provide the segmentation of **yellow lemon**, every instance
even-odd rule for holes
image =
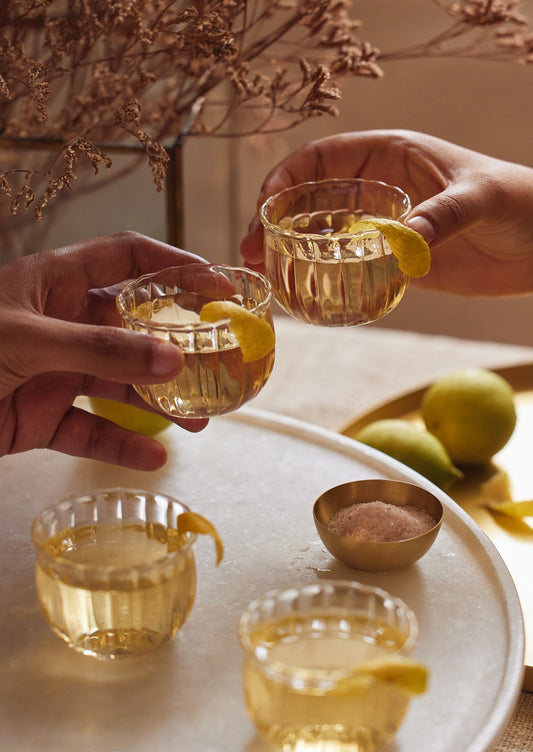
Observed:
[[[167,420],[163,415],[154,413],[126,404],[102,398],[91,397],[89,400],[92,411],[97,415],[105,418],[123,427],[135,432],[149,436],[152,436],[173,425],[171,421]]]
[[[473,465],[486,463],[499,451],[503,448],[510,438],[516,425],[516,413],[513,389],[507,381],[494,372],[478,368],[467,368],[450,372],[438,380],[425,392],[422,400],[421,409],[426,428],[438,438],[447,450],[452,460],[460,465]]]
[[[229,318],[229,328],[236,338],[242,353],[244,363],[259,360],[269,354],[275,346],[275,335],[272,326],[264,319],[260,318],[241,306],[231,301],[223,300],[219,301],[212,301],[204,305],[199,313],[201,321],[213,323]]]
[[[429,272],[431,261],[431,252],[428,244],[419,233],[395,220],[377,217],[359,221],[353,226],[352,231],[357,232],[370,232],[379,231],[387,241],[393,253],[398,260],[400,270],[410,277],[423,277]]]
[[[216,561],[216,566],[218,566],[222,560],[224,553],[224,547],[219,534],[215,527],[209,520],[195,512],[187,511],[178,515],[177,524],[178,533],[181,537],[187,533],[205,534],[209,535],[213,538],[215,545],[217,558]]]
[[[352,438],[383,452],[413,469],[441,488],[447,488],[456,480],[462,477],[462,473],[454,466],[447,452],[438,439],[426,430],[419,428],[405,420],[399,419],[382,419],[369,424],[354,434]]]
[[[343,693],[357,687],[363,690],[372,682],[379,681],[396,686],[408,694],[419,695],[426,692],[429,672],[426,666],[407,657],[399,656],[373,659],[359,665],[350,676],[339,681],[336,688],[336,692]]]

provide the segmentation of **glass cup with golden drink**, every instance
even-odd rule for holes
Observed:
[[[326,326],[350,326],[369,323],[380,318],[396,307],[405,292],[409,278],[399,267],[398,261],[384,235],[379,231],[365,226],[361,221],[379,217],[401,221],[411,209],[409,197],[400,188],[378,181],[355,179],[331,179],[305,183],[288,188],[269,198],[261,207],[260,216],[264,228],[265,246],[265,270],[278,302],[293,317],[308,323]]]
[[[351,581],[322,581],[270,592],[249,605],[239,621],[239,637],[243,652],[243,677],[245,700],[249,716],[262,736],[269,742],[288,752],[319,750],[371,752],[397,732],[409,707],[410,695],[399,683],[386,680],[388,666],[400,656],[407,656],[416,642],[418,631],[416,616],[401,600],[380,589]]]
[[[271,305],[273,297],[271,287],[263,275],[243,268],[204,264],[188,264],[145,275],[126,285],[117,298],[117,306],[124,327],[156,336],[178,346],[184,353],[185,363],[181,371],[172,381],[161,384],[133,386],[143,399],[154,408],[173,417],[207,418],[233,411],[256,396],[268,380],[274,364],[274,335]],[[207,304],[217,302],[222,313],[204,318]]]
[[[141,654],[156,648],[176,634],[190,614],[196,594],[196,570],[193,549],[196,533],[178,531],[178,517],[191,511],[178,501],[166,496],[145,491],[116,488],[104,490],[64,500],[43,510],[32,524],[32,540],[36,549],[36,587],[42,610],[52,630],[78,652],[100,658],[108,659]]]

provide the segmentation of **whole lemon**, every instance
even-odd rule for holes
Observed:
[[[90,397],[89,401],[92,411],[96,414],[132,431],[149,436],[155,435],[173,424],[162,415],[147,411],[134,406],[102,398]]]
[[[504,378],[492,371],[479,368],[467,368],[451,372],[439,379],[424,393],[421,406],[422,415],[427,429],[438,438],[447,450],[452,460],[459,465],[473,465],[486,463],[499,451],[503,448],[510,438],[516,425],[516,412],[513,388]]]
[[[403,419],[382,419],[369,424],[354,434],[352,438],[383,452],[413,469],[441,488],[447,488],[456,480],[462,477],[462,473],[454,466],[447,452],[438,439],[426,430],[418,427]]]

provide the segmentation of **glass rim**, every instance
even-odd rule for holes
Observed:
[[[196,322],[177,324],[157,322],[131,314],[126,308],[124,301],[126,296],[130,294],[137,288],[151,281],[156,277],[166,272],[186,268],[190,269],[194,267],[211,270],[215,272],[245,272],[248,277],[258,280],[265,286],[266,296],[264,300],[256,304],[247,310],[254,315],[263,315],[272,305],[274,294],[270,281],[260,272],[243,267],[221,264],[195,262],[188,264],[178,265],[161,269],[157,271],[145,274],[127,283],[117,295],[115,301],[118,312],[122,320],[133,326],[141,326],[145,329],[163,332],[210,332],[228,329],[229,318],[221,319],[217,322]]]
[[[113,487],[114,488],[96,489],[84,494],[75,494],[65,497],[42,508],[33,519],[30,531],[31,541],[38,555],[50,558],[51,556],[46,550],[46,544],[50,539],[50,535],[39,536],[38,530],[44,528],[43,516],[47,514],[55,514],[57,509],[61,505],[94,501],[98,496],[120,492],[126,492],[132,495],[141,494],[160,499],[168,503],[176,504],[183,510],[176,517],[181,513],[191,511],[190,507],[177,499],[166,494],[137,488]],[[101,575],[111,574],[115,577],[120,577],[123,573],[134,571],[144,573],[182,556],[190,550],[197,539],[197,534],[189,531],[185,534],[183,544],[176,551],[168,552],[157,559],[150,562],[120,566],[106,564],[73,562],[63,556],[53,556],[54,562],[63,568],[80,573],[97,573]],[[87,526],[96,524],[98,520],[85,520],[82,525]],[[132,523],[135,518],[131,518]],[[170,529],[167,524],[166,529]]]
[[[263,602],[294,592],[299,595],[308,591],[313,591],[319,592],[327,588],[352,590],[363,594],[376,595],[382,598],[393,602],[401,608],[409,625],[409,629],[405,642],[394,652],[403,654],[411,651],[417,642],[419,634],[418,620],[414,612],[403,599],[378,586],[361,583],[357,581],[341,579],[337,580],[330,579],[317,582],[309,582],[296,584],[285,588],[272,589],[249,603],[240,616],[238,623],[238,638],[244,653],[264,670],[271,671],[273,675],[290,682],[295,673],[295,667],[283,661],[269,661],[267,653],[263,650],[261,645],[253,645],[249,635],[249,630],[251,618]],[[350,675],[354,667],[347,666],[346,670],[333,671],[330,675],[336,679]],[[306,675],[324,676],[324,669],[305,669]]]
[[[307,232],[303,233],[295,233],[294,231],[284,230],[277,224],[270,221],[266,215],[267,210],[273,204],[275,200],[294,191],[313,186],[318,186],[326,184],[338,185],[342,183],[347,183],[353,185],[357,184],[374,185],[393,190],[406,201],[406,209],[398,216],[397,221],[401,221],[412,209],[411,201],[409,195],[402,189],[398,186],[380,180],[363,178],[323,178],[325,179],[312,180],[290,186],[272,195],[263,202],[259,210],[259,218],[264,228],[280,236],[291,238],[303,235],[308,238],[324,240],[325,236],[320,234]],[[339,233],[339,237],[363,237],[369,234],[369,229],[354,233]]]

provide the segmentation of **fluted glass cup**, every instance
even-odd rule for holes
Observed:
[[[228,319],[213,323],[200,321],[200,311],[204,304],[214,300],[228,300],[244,308],[253,315],[266,321],[274,329],[271,305],[273,297],[271,286],[263,275],[244,268],[203,264],[188,264],[145,275],[127,284],[117,297],[117,305],[123,327],[157,336],[180,347],[184,354],[185,362],[179,374],[169,382],[150,385],[133,385],[140,396],[152,407],[172,417],[195,418],[207,418],[233,411],[256,396],[268,380],[273,367],[275,354],[274,349],[257,360],[245,361]]]
[[[288,752],[324,749],[371,752],[395,734],[401,724],[409,706],[409,696],[403,689],[388,682],[367,680],[356,673],[358,666],[377,657],[409,654],[418,636],[417,620],[413,612],[404,602],[381,589],[351,581],[321,581],[270,592],[250,604],[241,616],[238,629],[243,655],[243,682],[247,711],[259,732],[267,741]]]
[[[103,490],[63,500],[42,510],[32,524],[32,540],[36,550],[36,588],[42,611],[52,630],[76,651],[102,659],[109,659],[142,654],[157,648],[177,633],[192,611],[196,590],[196,571],[193,545],[197,536],[193,533],[177,533],[178,514],[189,511],[188,507],[169,497],[141,490],[117,488]]]
[[[278,302],[292,317],[311,324],[326,326],[351,326],[369,323],[383,317],[398,305],[407,287],[408,277],[401,271],[386,239],[377,231],[358,231],[353,225],[359,220],[375,217],[402,220],[411,209],[409,197],[400,188],[378,181],[359,179],[331,179],[304,183],[284,190],[268,199],[261,208],[260,217],[264,228],[265,270]]]

